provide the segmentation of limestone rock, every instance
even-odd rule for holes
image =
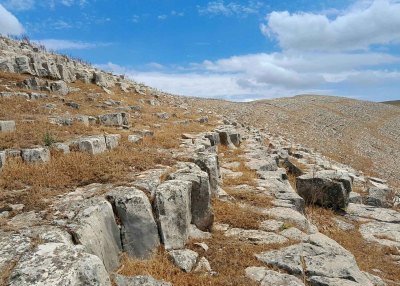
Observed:
[[[140,276],[128,277],[120,275],[115,275],[115,282],[117,286],[173,286],[171,285],[173,284],[162,281],[155,280],[153,277],[149,276]]]
[[[31,163],[42,162],[46,162],[50,161],[50,153],[49,149],[45,148],[36,148],[32,149],[23,149],[21,154],[22,158],[25,162]]]
[[[345,209],[349,202],[349,195],[352,189],[352,179],[345,173],[327,170],[329,171],[321,171],[300,176],[296,178],[296,185],[298,193],[307,203],[320,205],[326,207],[330,207],[338,209],[340,208]]]
[[[168,179],[176,180],[189,181],[192,183],[191,196],[191,209],[192,223],[197,226],[200,230],[205,231],[210,231],[213,222],[214,216],[211,203],[211,192],[210,188],[209,179],[207,173],[201,170],[196,164],[192,163],[179,163],[176,168],[178,169],[173,173],[168,175]]]
[[[183,248],[189,236],[189,229],[191,218],[191,200],[190,193],[191,195],[192,184],[187,181],[172,180],[165,182],[158,187],[155,193],[155,205],[161,239],[164,244],[166,249],[176,249]]]
[[[216,154],[204,153],[199,153],[195,159],[194,158],[194,163],[198,165],[201,169],[207,173],[209,177],[210,185],[212,194],[217,194],[218,192],[219,183],[221,179],[218,156]]]
[[[255,244],[277,244],[284,243],[288,241],[285,237],[271,232],[267,232],[260,230],[249,230],[237,228],[231,228],[225,232],[226,237],[227,236],[231,236],[236,237],[242,240],[246,240],[251,242]]]
[[[31,246],[31,239],[24,235],[17,233],[6,232],[0,231],[0,273],[6,272],[6,268],[10,266],[12,262],[18,261],[19,257],[26,252],[30,250]]]
[[[38,245],[34,250],[23,255],[20,259],[15,267],[12,271],[9,280],[9,285],[15,286],[42,285],[94,285],[111,285],[110,279],[106,270],[102,262],[97,256],[86,253],[81,249],[60,243],[47,243]]]
[[[199,261],[194,270],[192,271],[195,273],[212,273],[212,269],[210,264],[208,260],[204,257],[202,257]]]
[[[15,121],[0,121],[0,132],[14,132],[16,130],[16,126]]]
[[[77,243],[82,244],[89,253],[96,255],[102,260],[108,272],[109,271],[114,271],[119,265],[119,256],[121,249],[120,230],[115,220],[113,210],[111,204],[103,198],[95,197],[80,203],[76,206],[79,210],[69,227],[74,239]]]
[[[109,114],[105,114],[98,116],[100,124],[107,126],[113,126],[120,127],[124,125],[129,125],[128,116],[126,113],[111,113]]]
[[[0,151],[0,172],[1,170],[5,165],[6,163],[6,152],[4,151]]]
[[[70,149],[68,144],[62,143],[53,143],[51,147],[58,151],[62,152],[62,153],[66,154],[70,153]]]
[[[143,142],[143,137],[139,135],[129,135],[128,138],[128,142],[135,143],[139,143]]]
[[[120,139],[121,139],[121,135],[119,134],[109,134],[105,135],[105,140],[107,149],[110,150],[114,149],[114,148],[118,147]]]
[[[121,227],[122,247],[125,252],[132,256],[140,258],[148,258],[156,250],[160,243],[159,239],[157,226],[153,216],[151,205],[146,195],[141,191],[134,188],[126,187],[119,187],[112,192],[107,194],[108,199],[111,201],[121,222]]]
[[[107,149],[105,138],[102,134],[98,136],[94,136],[86,137],[79,139],[78,144],[79,150],[82,152],[86,152],[92,155],[93,155],[105,152]]]
[[[249,267],[245,269],[246,276],[255,281],[260,282],[260,286],[274,286],[278,285],[297,286],[304,286],[304,283],[298,278],[294,276],[282,273],[267,269],[263,267]]]
[[[184,249],[182,250],[173,250],[168,252],[169,255],[172,260],[176,266],[177,266],[182,270],[186,272],[191,272],[193,268],[196,264],[198,256],[198,253],[188,249]]]
[[[50,87],[51,91],[59,94],[64,96],[68,94],[69,92],[68,85],[63,81],[58,81],[50,83]]]

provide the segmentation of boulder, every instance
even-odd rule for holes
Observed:
[[[189,236],[189,228],[191,220],[191,207],[190,209],[191,200],[190,193],[191,195],[192,184],[187,181],[172,180],[165,182],[158,187],[155,193],[155,208],[159,226],[159,230],[162,242],[167,250],[172,249],[178,249],[183,248]]]
[[[81,248],[75,247],[61,243],[46,243],[39,245],[31,251],[24,254],[19,260],[11,272],[8,285],[12,286],[51,285],[80,285],[84,286],[107,285],[112,285],[108,274],[101,260],[97,256],[86,253]]]
[[[0,132],[14,132],[16,130],[16,126],[15,121],[0,121]]]
[[[349,195],[349,203],[361,204],[363,203],[363,199],[361,195],[360,194],[355,192],[351,192]]]
[[[25,56],[19,56],[15,58],[14,70],[16,73],[20,73],[29,74],[33,75],[34,73],[31,68],[30,65],[30,61],[29,57]]]
[[[208,260],[204,257],[202,257],[199,261],[197,265],[193,271],[195,273],[206,273],[213,274],[211,266]]]
[[[128,142],[135,143],[139,143],[143,142],[143,136],[139,135],[129,135],[128,138]]]
[[[173,284],[162,281],[156,280],[152,277],[150,276],[140,276],[128,277],[117,274],[116,276],[115,274],[115,280],[116,286],[173,286],[171,285]]]
[[[269,265],[283,270],[292,275],[311,277],[323,280],[328,279],[337,279],[356,283],[353,285],[366,286],[371,286],[373,285],[363,272],[359,269],[353,255],[333,240],[320,233],[310,235],[303,243],[276,250],[269,251],[255,255],[259,260]],[[311,284],[314,285],[345,285],[343,284]]]
[[[100,136],[95,136],[85,137],[78,140],[78,147],[81,152],[87,152],[93,155],[105,152],[107,149],[105,138],[103,135],[98,135]]]
[[[204,137],[210,140],[211,146],[215,146],[220,144],[220,140],[219,133],[215,132],[211,132],[213,133],[206,134]]]
[[[275,159],[271,157],[264,157],[266,158],[258,159],[253,159],[253,158],[249,161],[245,163],[246,167],[254,171],[277,171],[278,169],[277,163]]]
[[[320,171],[303,175],[296,178],[296,185],[298,193],[308,204],[317,204],[324,207],[339,209],[344,209],[348,206],[349,200],[349,195],[352,190],[352,181],[346,172],[339,172],[332,170],[328,170],[326,171]]]
[[[67,84],[63,81],[62,80],[54,82],[53,82],[49,84],[50,88],[52,92],[57,93],[64,96],[68,94],[69,93],[69,89]]]
[[[168,175],[167,179],[172,180],[176,180],[189,181],[192,183],[191,196],[191,209],[192,223],[198,228],[203,231],[210,231],[213,223],[214,216],[211,203],[211,191],[210,187],[209,180],[207,173],[201,170],[196,164],[192,163],[179,163],[176,168],[179,169],[173,173]]]
[[[105,114],[98,116],[100,124],[107,126],[113,126],[120,127],[124,125],[128,125],[129,124],[128,120],[127,115],[126,113],[113,113],[109,114]]]
[[[23,149],[21,153],[22,158],[25,162],[30,163],[42,162],[46,162],[50,161],[50,153],[49,149],[45,148],[35,148],[31,149]]]
[[[219,130],[217,131],[219,135],[220,141],[221,144],[227,146],[231,148],[235,147],[234,146],[231,140],[230,133],[227,131],[221,131]]]
[[[368,195],[366,199],[365,200],[365,204],[378,207],[390,207],[393,203],[394,192],[391,189],[383,188],[372,187],[368,189]]]
[[[120,138],[121,140],[121,135],[119,134],[108,134],[106,135],[105,136],[105,140],[107,149],[111,150],[117,147],[119,144]]]
[[[51,147],[58,151],[62,152],[62,153],[66,154],[70,153],[70,149],[68,144],[62,143],[55,143],[51,145]]]
[[[111,77],[108,76],[102,72],[94,72],[93,75],[94,83],[100,87],[109,88],[113,87],[115,84]]]
[[[160,119],[165,120],[166,120],[170,118],[170,114],[166,112],[162,112],[154,114]]]
[[[151,205],[146,195],[141,191],[137,189],[129,187],[119,187],[112,192],[107,194],[107,197],[112,204],[121,223],[121,228],[122,248],[128,255],[139,258],[149,258],[154,252],[160,244],[157,226],[153,216]]]
[[[121,245],[120,230],[116,222],[111,204],[106,199],[99,197],[95,197],[82,202],[78,201],[72,205],[72,209],[77,209],[77,213],[69,225],[69,229],[75,243],[83,245],[86,251],[99,257],[103,262],[108,272],[113,271],[119,266],[119,257],[122,247]]]
[[[270,270],[264,267],[249,267],[245,269],[246,276],[252,280],[260,283],[261,286],[274,286],[278,285],[299,286],[304,286],[305,284],[298,278],[294,276]]]
[[[217,154],[203,152],[199,152],[195,158],[194,163],[200,167],[202,171],[205,171],[208,175],[212,194],[217,194],[218,190],[219,184],[221,180],[220,170],[218,156]]]
[[[174,264],[182,270],[186,272],[191,272],[193,268],[196,264],[198,258],[198,254],[194,251],[187,249],[184,249],[180,250],[172,250],[168,252],[169,255]]]

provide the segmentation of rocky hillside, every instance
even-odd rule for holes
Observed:
[[[0,46],[0,285],[164,285],[398,285],[400,257],[400,216],[395,163],[386,162],[386,169],[377,170],[387,152],[392,152],[392,160],[399,151],[398,125],[400,116],[396,107],[331,97],[314,97],[306,96],[251,103],[234,103],[174,96],[95,69],[79,61],[48,53],[32,44],[1,38]],[[373,173],[383,174],[378,179]]]
[[[339,97],[302,95],[293,97],[259,101],[247,103],[234,103],[219,101],[209,101],[203,106],[212,105],[214,110],[260,128],[264,128],[275,134],[282,134],[294,143],[300,143],[315,149],[336,160],[350,165],[357,169],[362,170],[367,174],[380,176],[390,181],[395,186],[400,187],[400,169],[396,160],[400,155],[400,109],[395,106]]]

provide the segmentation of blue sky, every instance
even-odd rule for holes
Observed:
[[[337,95],[377,101],[400,99],[400,0],[336,0],[246,1],[136,0],[117,1],[113,0],[0,0],[0,33],[17,35],[26,34],[32,39],[43,43],[50,49],[84,59],[102,68],[125,74],[140,82],[177,94],[238,100],[250,100],[308,93]]]

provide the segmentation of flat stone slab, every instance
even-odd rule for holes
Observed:
[[[275,286],[279,285],[292,286],[304,286],[304,283],[298,278],[292,275],[281,273],[262,267],[248,267],[245,271],[247,277],[254,281],[259,282],[261,286]]]
[[[347,214],[352,217],[359,218],[363,218],[370,219],[383,222],[394,223],[400,223],[400,213],[392,209],[380,208],[366,205],[358,204],[350,204],[346,210]]]
[[[383,246],[396,247],[400,248],[400,223],[392,223],[378,222],[374,221],[374,222],[365,223],[360,226],[359,230],[364,239],[370,242],[378,243]]]
[[[16,130],[16,126],[15,121],[0,121],[0,132],[14,132]]]
[[[150,276],[140,276],[128,277],[120,275],[115,275],[115,282],[117,286],[173,286],[171,285],[173,284],[162,281],[157,280]]]
[[[227,236],[231,236],[239,238],[240,240],[244,240],[255,244],[279,244],[284,243],[288,241],[284,236],[273,233],[260,230],[249,230],[237,228],[231,228],[225,232],[226,237]]]

